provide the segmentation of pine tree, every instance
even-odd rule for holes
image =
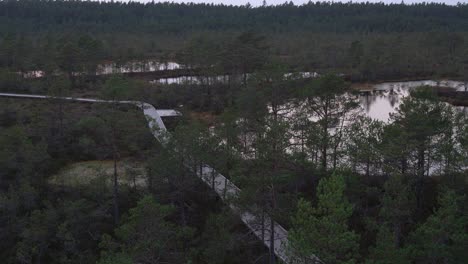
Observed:
[[[292,229],[290,232],[290,239],[292,251],[297,253],[301,256],[304,263],[310,263],[311,259],[314,253],[323,263],[355,263],[358,256],[359,240],[359,235],[349,229],[348,221],[353,212],[353,206],[349,203],[344,194],[346,186],[344,177],[338,173],[323,179],[319,183],[317,193],[318,203],[316,207],[312,207],[310,202],[303,200],[299,201],[296,214],[292,220]]]
[[[178,226],[167,220],[174,213],[174,207],[157,203],[152,196],[144,196],[138,203],[136,207],[129,210],[129,215],[122,219],[122,225],[115,230],[117,240],[113,239],[108,235],[104,235],[100,246],[104,249],[100,263],[184,263],[185,255],[183,248],[184,241],[191,237],[193,232],[191,228]]]
[[[125,127],[120,124],[119,123],[123,120],[121,111],[119,113],[119,100],[127,99],[130,89],[130,82],[120,76],[113,76],[108,79],[102,88],[101,93],[103,97],[111,102],[111,107],[107,109],[104,109],[106,123],[109,129],[109,142],[112,152],[112,156],[114,164],[113,183],[114,213],[114,220],[115,224],[118,224],[120,215],[119,200],[119,190],[117,166],[120,159],[119,142],[122,138],[121,127]]]
[[[377,234],[377,241],[375,246],[370,249],[369,259],[365,262],[368,264],[391,264],[395,263],[404,264],[410,263],[405,254],[405,251],[397,246],[394,241],[394,235],[389,227],[385,224],[381,225]]]
[[[382,199],[382,207],[379,215],[382,221],[382,223],[387,225],[393,233],[393,244],[397,247],[401,246],[403,238],[403,232],[404,226],[410,223],[413,212],[416,206],[415,198],[409,185],[403,176],[399,175],[394,175],[388,179],[384,186],[385,193]]]
[[[305,101],[303,105],[305,111],[317,119],[316,123],[317,127],[313,134],[315,146],[311,146],[319,150],[321,167],[323,170],[327,170],[330,162],[329,155],[332,159],[333,168],[337,167],[339,147],[342,142],[343,136],[344,125],[345,120],[349,120],[353,111],[358,105],[354,98],[347,93],[348,89],[348,84],[341,78],[333,74],[329,74],[314,80],[311,85],[307,86],[300,92]],[[334,132],[330,131],[334,128]]]
[[[382,201],[382,207],[379,216],[379,222],[376,241],[376,245],[370,249],[369,257],[367,263],[379,264],[404,263],[408,263],[406,253],[401,246],[403,238],[403,230],[404,226],[411,222],[412,211],[415,207],[415,199],[408,184],[406,182],[404,177],[400,175],[396,175],[389,178],[385,184],[384,188],[385,192]]]
[[[410,258],[416,263],[427,263],[431,264],[448,263],[464,263],[468,257],[466,249],[468,244],[468,235],[466,231],[468,224],[468,217],[462,205],[466,200],[466,196],[458,195],[454,190],[446,189],[439,197],[439,203],[440,207],[421,225],[409,236],[409,250]]]

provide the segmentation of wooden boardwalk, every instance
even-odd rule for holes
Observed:
[[[284,263],[292,263],[291,254],[288,254],[288,231],[274,221],[272,229],[269,216],[264,216],[262,225],[261,217],[250,211],[242,210],[232,203],[229,203],[230,199],[237,197],[241,191],[237,186],[224,176],[208,165],[204,164],[197,170],[196,175],[219,195],[219,197],[228,203],[230,208],[239,214],[241,219],[254,235],[264,242],[266,247],[270,249],[270,235],[272,230],[274,233],[274,251],[276,256]],[[171,116],[178,115],[178,112],[171,110],[158,110],[153,105],[139,101],[113,101],[97,99],[66,97],[53,97],[42,95],[21,94],[7,93],[0,93],[0,97],[39,99],[54,99],[94,103],[114,103],[134,105],[142,110],[148,123],[148,125],[154,137],[164,146],[167,142],[170,135],[167,131],[161,116]],[[319,259],[312,255],[312,263],[321,263]]]

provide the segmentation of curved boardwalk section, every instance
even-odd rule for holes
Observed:
[[[282,226],[273,221],[273,229],[271,226],[271,220],[269,216],[261,217],[249,211],[239,209],[234,204],[229,203],[230,208],[239,213],[241,219],[252,232],[269,248],[273,244],[275,254],[279,259],[285,263],[291,263],[290,258],[287,252],[288,238],[288,232]],[[79,102],[100,103],[114,103],[134,105],[142,110],[144,114],[153,135],[163,146],[167,141],[169,135],[163,121],[160,116],[170,116],[179,114],[173,110],[158,110],[153,105],[139,101],[113,101],[97,99],[66,97],[55,97],[40,95],[5,93],[0,93],[1,97],[38,99],[59,99]],[[223,200],[229,201],[230,198],[234,198],[238,196],[241,190],[233,183],[213,168],[205,164],[195,174],[215,191]],[[274,243],[269,243],[271,231],[274,231]]]

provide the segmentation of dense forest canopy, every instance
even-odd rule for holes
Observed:
[[[127,2],[0,0],[0,68],[7,68],[11,71],[47,70],[55,67],[67,71],[83,68],[75,63],[95,64],[111,60],[118,63],[134,60],[144,60],[150,58],[162,61],[182,59],[180,54],[197,53],[191,56],[200,60],[192,62],[198,64],[208,61],[220,61],[235,57],[242,43],[243,33],[254,33],[265,40],[264,46],[275,57],[290,66],[293,70],[344,73],[350,76],[352,80],[374,80],[412,78],[426,78],[433,76],[460,78],[465,76],[463,69],[468,67],[468,5],[462,4],[455,6],[431,3],[414,4],[352,3],[310,2],[299,7],[288,2],[282,5],[257,7],[204,4],[148,3]],[[203,49],[212,51],[205,55]],[[54,63],[47,63],[52,58]]]
[[[258,7],[197,4],[56,1],[0,1],[0,187],[0,258],[3,263],[68,263],[127,264],[140,263],[209,264],[280,263],[275,240],[286,239],[287,254],[302,264],[312,264],[316,256],[326,264],[440,264],[464,263],[468,257],[468,63],[468,5],[312,3],[297,7],[291,4]],[[130,62],[145,68],[146,62],[173,62],[182,64],[182,68],[114,74],[97,74],[103,63],[121,66]],[[159,117],[149,104],[159,109],[178,109],[183,115],[163,118],[168,131],[149,131],[147,121]],[[372,82],[406,79],[430,78],[434,81],[412,82],[413,88],[391,82],[385,90]],[[389,115],[387,120],[372,119],[367,107],[386,101],[381,110]],[[163,83],[154,79],[187,75],[197,83]],[[105,99],[103,103],[73,102],[69,97]],[[42,99],[33,98],[2,93],[39,94]],[[274,221],[285,228],[270,232]],[[465,107],[451,105],[455,96]],[[445,78],[457,78],[450,86]],[[245,221],[255,219],[254,227]]]
[[[120,32],[170,34],[185,34],[197,31],[234,31],[259,30],[272,33],[293,32],[332,32],[345,33],[358,32],[362,33],[373,32],[387,33],[392,32],[457,31],[468,31],[468,5],[448,6],[443,4],[427,3],[409,5],[376,3],[348,3],[312,2],[299,6],[294,5],[290,2],[275,6],[266,6],[254,8],[250,6],[233,6],[206,4],[152,3],[120,2],[68,1],[30,0],[0,0],[0,32],[22,32],[37,33],[55,31],[67,32],[72,31],[101,33]]]

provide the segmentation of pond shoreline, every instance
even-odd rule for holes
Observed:
[[[443,101],[447,102],[455,106],[468,106],[468,91],[454,91],[453,89],[444,87],[437,87],[435,88],[437,96]]]
[[[426,81],[430,80],[435,81],[439,81],[441,82],[449,80],[452,81],[463,82],[468,83],[468,81],[466,81],[459,77],[455,78],[448,77],[440,78],[434,78],[429,76],[425,78],[414,77],[416,78],[389,79],[385,79],[373,81],[366,82],[360,81],[349,81],[350,85],[352,89],[359,90],[360,87],[365,89],[362,90],[366,90],[365,88],[385,83],[394,83],[413,82]]]

